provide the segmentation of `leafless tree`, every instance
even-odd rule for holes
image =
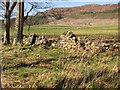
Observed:
[[[52,7],[50,5],[50,3],[46,2],[42,3],[44,2],[27,2],[30,6],[31,4],[31,8],[27,11],[26,16],[24,16],[25,11],[24,7],[24,3],[26,3],[25,0],[0,0],[0,9],[2,9],[2,11],[0,11],[0,15],[3,19],[4,18],[5,33],[4,34],[4,44],[10,44],[10,18],[14,9],[18,2],[18,5],[17,14],[15,29],[16,27],[16,36],[17,42],[21,43],[22,36],[23,30],[23,25],[25,21],[26,21],[28,17],[30,12],[34,9],[34,11],[40,11],[37,9],[44,9]],[[22,8],[22,12],[21,10]],[[4,14],[3,12],[4,10]],[[21,2],[23,3],[20,3]],[[19,18],[21,19],[18,19]]]
[[[0,7],[4,10],[4,16],[1,11],[1,16],[4,17],[5,31],[4,45],[5,44],[10,44],[10,18],[14,8],[15,8],[16,4],[17,4],[16,0],[13,0],[13,2],[11,5],[10,0],[3,0],[5,1],[1,1]]]
[[[19,43],[23,42],[22,41],[23,28],[24,16],[24,0],[19,0],[19,2],[17,4],[17,11],[16,22],[15,26],[16,32],[16,37],[14,38],[16,38],[14,42],[14,44]]]
[[[32,2],[26,3],[32,6],[31,7],[27,12],[25,17],[25,14],[24,16],[25,8],[24,10],[25,1],[23,0],[19,0],[19,2],[17,4],[17,11],[16,22],[15,29],[16,27],[16,32],[14,40],[13,45],[22,44],[23,35],[23,31],[24,23],[27,19],[29,15],[29,14],[32,10],[36,10],[37,11],[39,9],[46,9],[51,7],[52,5],[50,3],[46,2],[47,3],[39,2]]]

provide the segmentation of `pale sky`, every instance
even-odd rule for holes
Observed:
[[[25,0],[25,2],[52,2],[53,3],[53,7],[51,8],[55,8],[58,7],[56,8],[65,7],[72,7],[84,5],[89,4],[118,4],[119,0]],[[25,4],[25,9],[28,10],[29,10],[31,6],[27,4]],[[32,11],[32,13],[31,11],[29,15],[32,15],[38,13],[34,11]],[[38,11],[38,12],[46,10],[47,9],[40,9],[36,11]],[[1,20],[1,15],[0,18]]]
[[[43,2],[48,1],[49,1],[53,3],[53,7],[51,8],[60,8],[63,7],[61,8],[66,7],[71,7],[80,6],[88,4],[102,4],[100,5],[105,4],[118,4],[118,0],[35,0],[36,2],[39,1],[40,2],[41,1],[45,1]],[[33,10],[30,14],[30,15],[35,13]],[[45,9],[40,9],[42,10],[38,10],[41,11],[47,10]],[[33,0],[32,0],[30,1],[35,1]],[[31,0],[27,0],[29,1]],[[99,1],[100,1],[100,2],[99,3]],[[107,3],[107,1],[108,1],[108,2]],[[110,3],[110,1],[111,1],[111,2]],[[28,5],[28,7],[29,7],[29,6]]]
[[[37,2],[43,2],[47,1],[52,2],[117,2],[118,4],[119,0],[26,0],[24,1],[32,2],[36,1]]]

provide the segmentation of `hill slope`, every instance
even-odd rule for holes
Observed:
[[[36,17],[45,16],[49,17],[48,18],[48,23],[53,24],[71,25],[84,26],[94,26],[98,25],[96,26],[109,25],[117,25],[118,23],[118,5],[116,4],[111,4],[101,5],[93,4],[89,4],[87,5],[82,6],[67,8],[55,8],[48,10],[44,12],[40,12],[36,14]]]
[[[117,12],[118,5],[116,4],[111,4],[101,5],[93,4],[89,4],[87,5],[82,6],[67,8],[55,8],[45,11],[44,13],[48,15],[54,14],[57,13],[55,14],[60,14],[64,16],[64,17],[68,17],[72,15],[81,14],[89,14],[101,12],[102,13],[103,12],[114,11],[115,13],[115,9]],[[37,15],[41,15],[41,12],[37,14]]]
[[[107,26],[112,25],[117,25],[118,23],[118,10],[120,10],[120,9],[119,9],[117,4],[109,4],[103,5],[93,4],[89,4],[87,5],[75,7],[65,8],[54,8],[47,10],[44,12],[39,12],[34,16],[29,16],[33,18],[31,20],[28,18],[27,22],[25,22],[25,25],[29,25],[27,24],[34,25],[48,24],[58,24],[67,25],[71,25],[76,26],[74,25],[81,26],[94,26],[98,25],[96,26],[109,25]],[[13,24],[14,21],[15,20],[11,20]]]

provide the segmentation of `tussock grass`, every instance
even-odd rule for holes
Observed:
[[[10,47],[4,46],[2,66],[3,70],[2,75],[2,81],[3,87],[7,87],[8,88],[12,87],[21,88],[116,88],[119,86],[118,81],[117,60],[118,56],[111,54],[113,53],[112,51],[109,55],[103,54],[105,53],[100,53],[98,57],[95,56],[91,54],[86,57],[84,62],[83,58],[82,60],[82,55],[78,54],[69,53],[69,51],[63,49],[51,47],[47,49],[40,48],[39,46],[33,46],[15,47],[17,46]],[[25,50],[21,50],[20,48],[26,48]]]

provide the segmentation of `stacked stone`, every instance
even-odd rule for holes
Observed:
[[[60,39],[57,44],[58,47],[61,47],[65,49],[71,49],[76,47],[78,39],[77,38],[74,33],[73,35],[73,32],[69,31],[68,31],[64,32],[60,37]]]
[[[23,36],[23,44],[27,45],[31,45],[30,44],[32,40],[32,36],[34,35],[30,35],[28,36]]]
[[[41,39],[40,41],[39,39],[39,44],[45,46],[49,45],[48,44],[48,38],[47,40],[46,36],[42,36]]]
[[[95,53],[99,48],[95,42],[88,41],[80,40],[79,40],[74,48],[72,48],[71,52],[81,53],[81,52],[85,51],[93,53]]]
[[[45,47],[52,46],[60,47],[66,49],[70,50],[70,52],[82,53],[83,51],[83,53],[86,52],[90,52],[94,54],[100,51],[105,52],[107,50],[113,50],[119,48],[119,43],[115,43],[119,41],[114,42],[116,41],[110,41],[112,40],[108,41],[108,40],[104,42],[102,41],[98,42],[96,41],[86,40],[88,39],[83,40],[78,37],[77,39],[76,35],[72,32],[70,31],[67,31],[63,33],[59,38],[60,39],[53,39],[49,40],[45,37],[47,36],[38,36],[34,34],[32,35],[27,36],[29,37],[24,37],[23,39],[23,43],[29,45],[37,45]]]
[[[58,46],[58,41],[60,40],[48,40],[51,42],[51,46],[56,47],[54,46]]]
[[[79,52],[86,51],[92,52],[90,53],[96,54],[94,53],[104,52],[108,50],[111,50],[118,49],[118,45],[113,43],[109,43],[101,42],[92,41],[88,40],[89,41],[79,41],[79,45],[78,43],[79,48],[75,51]],[[79,51],[77,51],[77,50],[78,50]]]
[[[78,36],[78,39],[76,36],[73,32],[69,31],[64,32],[60,37],[60,40],[58,41],[57,46],[62,47],[62,48],[70,50],[70,52],[78,52],[79,53],[84,51],[88,51],[92,53],[94,53],[98,51],[99,49],[99,47],[96,42],[92,42],[88,40],[89,41],[81,40]]]
[[[31,34],[28,36],[24,36],[23,39],[23,44],[27,45],[31,45],[36,44],[36,40],[38,36],[35,34]]]

